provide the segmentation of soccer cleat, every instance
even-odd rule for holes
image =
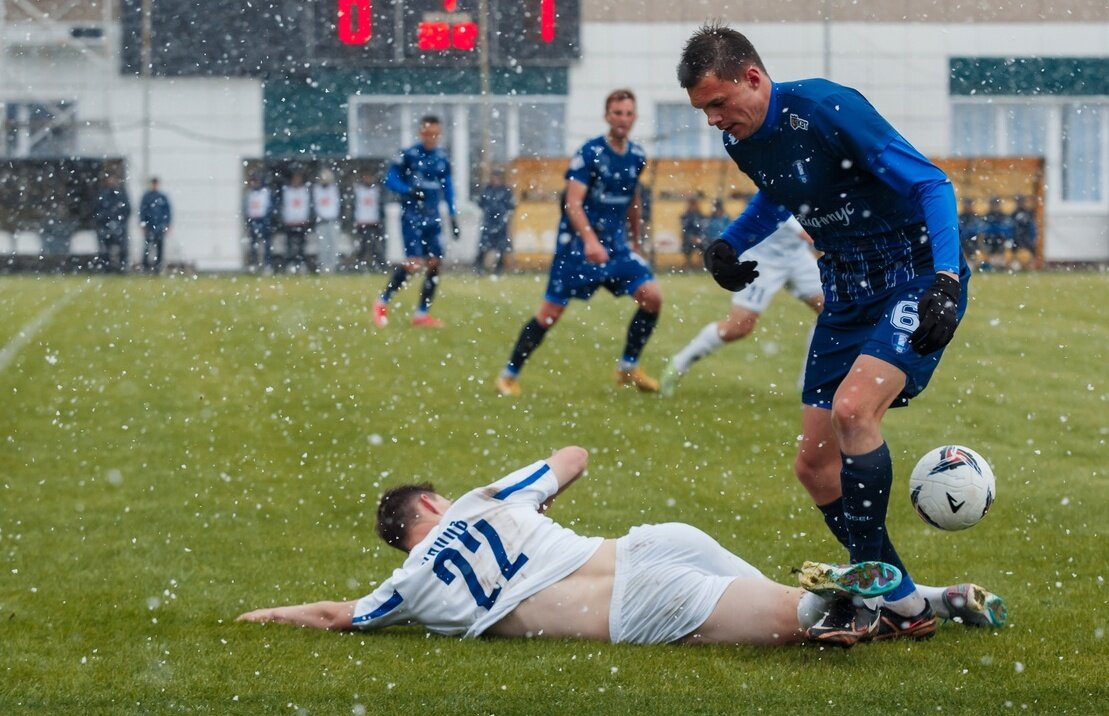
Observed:
[[[965,583],[947,587],[944,591],[942,598],[952,620],[968,625],[998,628],[1004,627],[1007,621],[1008,611],[1003,598],[990,592],[975,584]]]
[[[664,369],[660,377],[660,395],[667,398],[672,397],[683,374],[679,372],[675,365],[671,362]]]
[[[616,369],[615,378],[616,384],[622,386],[633,386],[644,392],[658,392],[659,388],[659,382],[649,376],[640,368],[637,366],[627,370]]]
[[[806,631],[806,638],[811,642],[844,648],[850,648],[861,640],[867,638],[876,625],[876,621],[868,617],[860,619],[860,611],[867,611],[854,603],[859,599],[841,595],[830,602],[828,612],[815,624]]]
[[[438,329],[444,327],[443,322],[436,318],[428,314],[416,314],[411,321],[411,325],[415,327],[432,328]]]
[[[930,638],[935,634],[937,626],[937,619],[930,605],[926,602],[923,610],[917,615],[908,617],[898,614],[886,606],[881,606],[878,611],[878,618],[874,626],[865,639],[874,641],[878,641],[896,638],[905,638],[917,640],[922,640]]]
[[[517,378],[512,376],[501,375],[496,378],[494,385],[497,391],[501,396],[508,397],[519,397],[521,394],[521,389]]]
[[[383,328],[387,326],[388,322],[388,305],[380,300],[376,300],[373,305],[373,319],[374,325],[378,328]]]
[[[898,567],[877,561],[867,561],[854,564],[836,565],[806,561],[801,568],[799,578],[800,586],[806,590],[820,595],[832,597],[845,596],[874,597],[883,595],[895,589],[902,582],[902,575]]]

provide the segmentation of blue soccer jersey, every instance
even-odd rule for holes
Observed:
[[[639,144],[629,141],[625,153],[618,153],[609,145],[603,135],[586,142],[572,158],[565,176],[586,185],[587,190],[583,205],[584,211],[599,240],[612,258],[626,256],[630,251],[626,237],[627,214],[635,195],[639,177],[646,165],[646,153]],[[559,226],[556,256],[583,253],[582,242],[563,210]]]
[[[419,218],[438,219],[440,202],[445,201],[452,217],[456,212],[450,162],[446,153],[438,147],[430,150],[418,143],[402,151],[390,167],[386,179],[386,186],[391,190],[400,194],[405,218],[409,220]],[[425,197],[422,201],[409,196],[414,188],[423,190]]]
[[[743,141],[724,133],[724,148],[739,167],[760,189],[748,208],[723,235],[740,252],[766,237],[787,215],[795,215],[825,256],[820,261],[827,300],[842,301],[868,297],[941,269],[957,273],[966,265],[959,249],[954,191],[945,174],[916,150],[856,91],[821,78],[773,84],[766,120],[756,133]]]

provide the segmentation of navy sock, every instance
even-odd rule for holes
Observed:
[[[548,329],[541,324],[535,317],[525,324],[521,331],[507,367],[509,373],[516,375],[520,372],[529,356],[541,343]]]
[[[842,455],[841,484],[843,495],[843,509],[850,538],[848,546],[852,562],[879,560],[892,564],[901,570],[903,578],[898,588],[884,597],[891,602],[915,592],[915,585],[889,538],[886,526],[886,517],[893,478],[892,461],[887,444],[883,444],[871,452],[853,456]]]
[[[431,306],[438,283],[438,269],[434,269],[428,268],[426,273],[421,292],[418,311],[425,314]]]
[[[388,303],[394,293],[401,288],[402,288],[408,277],[408,273],[403,266],[397,266],[392,277],[381,295],[382,302]]]
[[[658,320],[658,313],[650,313],[640,307],[633,317],[628,327],[626,344],[622,360],[627,363],[632,364],[636,363],[642,350],[652,333]]]
[[[824,520],[829,530],[840,544],[842,544],[845,548],[849,548],[850,537],[845,520],[843,509],[843,498],[841,497],[825,505],[818,505],[818,509],[822,512]]]

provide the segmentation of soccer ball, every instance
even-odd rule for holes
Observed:
[[[917,514],[927,523],[939,529],[953,531],[965,529],[976,524],[985,516],[995,498],[995,477],[988,463],[976,452],[963,446],[953,445],[936,448],[929,452],[917,463],[910,477],[910,500]]]

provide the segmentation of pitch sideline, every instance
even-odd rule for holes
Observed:
[[[44,309],[16,332],[12,339],[0,349],[0,373],[6,370],[22,348],[48,323],[55,313],[73,300],[87,288],[88,282],[82,284],[76,289],[65,294],[51,305]]]

